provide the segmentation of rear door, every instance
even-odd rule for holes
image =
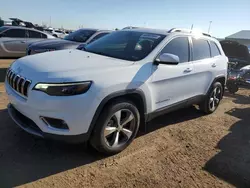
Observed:
[[[211,56],[209,41],[205,39],[201,38],[192,38],[192,60],[194,67],[194,71],[196,79],[191,84],[195,85],[194,90],[194,94],[197,96],[206,94],[208,88],[211,84],[212,81],[214,77],[214,73],[216,68],[216,60],[213,58]]]
[[[8,30],[3,33],[3,38],[1,39],[2,43],[2,46],[6,57],[20,57],[25,55],[26,49],[27,36],[26,29],[22,29],[14,28]]]

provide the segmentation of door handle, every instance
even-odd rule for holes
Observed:
[[[213,62],[212,67],[216,67],[217,66],[215,62],[214,64]]]
[[[21,43],[26,43],[26,41],[21,41]]]
[[[188,68],[183,71],[186,73],[191,72],[193,69],[192,68]]]

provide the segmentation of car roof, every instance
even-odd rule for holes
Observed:
[[[114,32],[111,30],[97,30],[97,32]]]
[[[48,36],[53,36],[51,35],[46,32],[41,31],[33,28],[30,28],[18,26],[3,26],[0,28],[13,29],[24,29],[38,32],[42,33]]]
[[[2,26],[2,28],[11,29],[20,29],[33,30],[40,32],[42,32],[43,34],[43,32],[38,30],[34,28],[30,28],[19,26]]]
[[[166,35],[170,34],[168,32],[168,30],[158,29],[144,28],[136,28],[132,29],[124,29],[120,31],[129,31],[140,32],[144,32],[158,34]]]
[[[105,30],[93,28],[82,28],[78,30],[89,30],[99,32],[112,32],[112,30]]]

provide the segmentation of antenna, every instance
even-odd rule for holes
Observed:
[[[212,21],[209,22],[208,33],[210,33],[210,29],[211,27]]]

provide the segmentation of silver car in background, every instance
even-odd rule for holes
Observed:
[[[1,27],[0,28],[0,58],[6,57],[17,58],[21,57],[26,55],[26,49],[28,45],[34,42],[35,42],[48,39],[55,39],[55,37],[44,32],[39,31],[31,28],[22,27],[10,26],[3,26]]]

